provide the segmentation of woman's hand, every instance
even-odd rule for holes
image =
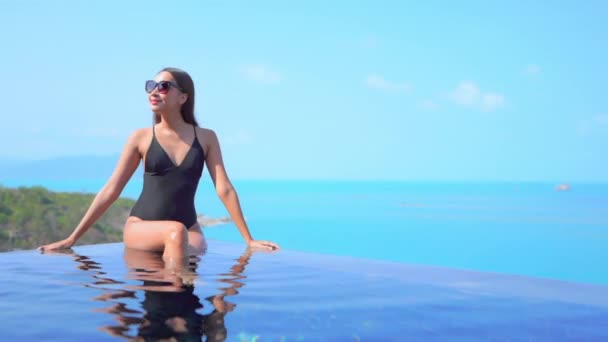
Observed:
[[[249,247],[254,249],[273,250],[277,250],[280,248],[279,245],[273,242],[260,240],[250,240],[248,244]]]
[[[38,247],[38,250],[42,252],[59,249],[66,249],[71,247],[74,243],[75,242],[68,238],[63,240],[62,240],[49,244]]]

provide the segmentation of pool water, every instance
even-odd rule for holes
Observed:
[[[190,261],[195,273],[186,278],[194,285],[183,284],[183,279],[163,271],[161,256],[149,253],[132,253],[120,243],[74,247],[70,252],[42,254],[36,251],[19,251],[0,253],[0,335],[3,341],[102,341],[106,340],[247,341],[464,341],[472,340],[521,341],[608,341],[608,286],[569,282],[547,279],[398,263],[360,258],[317,254],[283,249],[272,253],[247,251],[242,244],[210,239],[208,252]]]

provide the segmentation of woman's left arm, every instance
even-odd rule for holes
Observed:
[[[246,242],[250,247],[271,250],[279,249],[279,245],[273,242],[253,239],[243,215],[238,195],[234,187],[230,181],[224,166],[222,154],[218,138],[214,131],[208,129],[204,129],[205,132],[207,149],[206,154],[206,162],[209,173],[212,180],[218,196],[228,211],[230,216]]]

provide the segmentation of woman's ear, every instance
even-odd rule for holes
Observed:
[[[188,99],[188,94],[183,93],[179,95],[181,96],[180,97],[179,99],[180,105],[183,105]]]

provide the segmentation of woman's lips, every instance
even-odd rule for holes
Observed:
[[[152,99],[149,101],[152,105],[155,105],[159,103],[160,103],[160,101]]]

